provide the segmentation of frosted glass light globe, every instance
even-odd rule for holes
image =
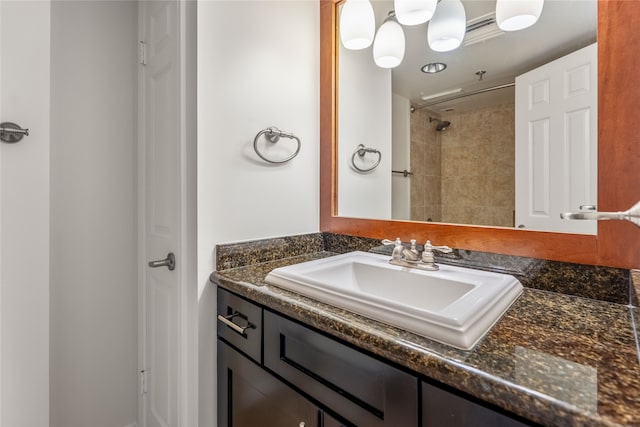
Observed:
[[[463,6],[460,0],[442,0],[438,6],[428,26],[428,43],[431,49],[438,52],[444,52],[453,50],[460,46],[464,37],[466,30],[466,14]]]
[[[496,7],[496,19],[498,27],[504,31],[515,31],[524,29],[536,23],[542,11],[544,0],[497,0]]]
[[[347,0],[341,9],[339,26],[340,30],[340,36],[343,46],[347,49],[354,50],[358,50],[366,48],[371,45],[374,38],[375,30],[375,17],[372,5],[369,0]]]
[[[394,18],[388,18],[379,28],[374,41],[373,48],[373,54],[376,65],[382,68],[393,68],[399,66],[403,59],[405,50],[405,37],[402,28]]]
[[[394,0],[394,9],[397,20],[400,24],[409,26],[414,25],[418,25],[426,22],[431,19],[436,9],[437,4],[437,0]]]

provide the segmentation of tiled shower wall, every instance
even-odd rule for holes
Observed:
[[[435,122],[429,123],[429,116],[438,117],[425,109],[420,109],[411,114],[410,139],[410,167],[412,171],[410,196],[411,208],[411,220],[442,222],[441,212],[441,132],[435,132]]]
[[[412,220],[426,221],[430,220],[451,223],[514,227],[515,190],[514,104],[505,104],[468,112],[448,113],[441,118],[452,123],[445,132],[435,132],[436,123],[430,123],[428,110],[418,110],[411,116],[411,168],[414,173],[411,190],[411,202]]]

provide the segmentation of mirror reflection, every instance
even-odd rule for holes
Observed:
[[[559,212],[586,209],[596,206],[597,92],[596,34],[597,6],[595,1],[575,1],[547,0],[536,23],[520,31],[502,31],[496,24],[496,1],[464,0],[466,32],[460,46],[446,53],[433,50],[429,41],[429,23],[412,26],[400,25],[405,38],[405,51],[400,65],[394,68],[382,68],[376,64],[372,47],[352,51],[339,42],[338,125],[338,215],[351,217],[424,221],[522,228],[577,233],[595,234],[595,225],[588,222],[559,221]],[[378,32],[394,6],[393,1],[372,1]],[[361,144],[372,151],[361,154],[356,150]]]

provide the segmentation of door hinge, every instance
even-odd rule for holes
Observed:
[[[145,394],[147,393],[146,380],[146,372],[145,370],[141,370],[140,373],[140,386],[141,394]]]
[[[139,56],[140,64],[144,66],[148,65],[147,64],[147,60],[146,51],[147,51],[146,46],[147,46],[145,42],[140,40],[139,45]]]

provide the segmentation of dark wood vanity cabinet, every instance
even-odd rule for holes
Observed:
[[[416,375],[402,370],[269,310],[259,306],[218,287],[218,427],[435,427],[461,427],[466,426],[517,427],[526,425],[514,419],[421,379]],[[237,327],[220,320],[220,316],[230,319]]]

